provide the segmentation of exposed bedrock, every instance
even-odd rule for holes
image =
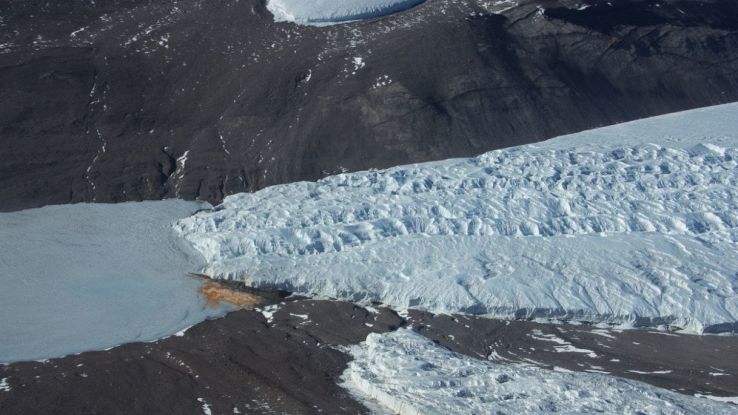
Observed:
[[[291,181],[316,179],[334,173],[473,154],[645,116],[738,100],[738,5],[731,1],[599,1],[586,8],[572,1],[497,3],[474,0],[430,0],[412,9],[380,19],[322,28],[275,22],[261,0],[181,1],[100,0],[93,3],[8,0],[3,6],[0,31],[0,210],[14,210],[42,205],[86,201],[108,202],[175,197],[205,199],[217,203],[226,195]]]

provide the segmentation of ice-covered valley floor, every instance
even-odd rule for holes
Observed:
[[[343,386],[378,413],[407,414],[438,414],[555,413],[683,414],[692,413],[732,414],[736,411],[729,405],[680,394],[635,381],[599,374],[575,372],[557,372],[528,365],[489,362],[453,353],[408,328],[385,334],[370,334],[365,342],[348,348],[353,359],[343,374]]]
[[[276,287],[306,294],[364,302],[376,301],[398,308],[414,307],[435,312],[460,312],[502,317],[554,317],[646,325],[671,324],[693,332],[734,330],[738,315],[738,168],[738,103],[647,119],[556,138],[542,143],[490,152],[475,158],[450,160],[328,177],[316,183],[304,182],[272,187],[255,193],[230,196],[212,212],[202,212],[178,222],[176,229],[208,261],[204,272],[213,277],[243,279],[252,286]]]
[[[116,205],[86,204],[47,207],[17,212],[0,214],[0,362],[49,358],[83,351],[107,348],[124,342],[153,340],[171,334],[205,319],[223,314],[224,310],[207,307],[198,293],[200,282],[186,275],[203,266],[202,259],[174,236],[171,227],[173,222],[209,205],[172,200],[157,202],[125,203]]]
[[[420,4],[426,0],[313,0],[309,1],[303,0],[268,0],[266,5],[269,11],[273,14],[276,21],[286,21],[309,25],[326,25],[344,22],[374,18],[398,12]]]

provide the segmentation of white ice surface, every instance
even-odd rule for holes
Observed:
[[[492,363],[453,353],[409,329],[401,329],[395,332],[383,334],[370,334],[366,341],[349,349],[352,359],[342,376],[343,386],[371,407],[384,410],[388,413],[404,415],[487,414],[507,413],[514,414],[542,413],[677,414],[734,414],[736,409],[729,405],[676,393],[638,382],[600,374],[561,372],[520,364]]]
[[[308,25],[325,25],[343,22],[374,18],[398,12],[407,9],[423,2],[425,0],[267,0],[267,8],[274,15],[275,21],[285,21]]]
[[[171,223],[207,205],[173,200],[157,202],[127,203],[114,205],[84,204],[50,207],[0,214],[0,362],[49,358],[83,351],[104,349],[124,342],[153,340],[171,334],[224,311],[208,308],[197,292],[200,282],[186,275],[203,267],[202,258],[172,234]]]
[[[300,293],[365,302],[376,301],[399,308],[414,307],[436,312],[463,312],[502,317],[558,317],[646,325],[672,324],[694,332],[730,330],[738,315],[738,103],[653,118],[553,139],[542,143],[490,152],[476,158],[450,160],[328,177],[316,183],[295,183],[228,197],[214,212],[204,212],[178,222],[176,229],[208,260],[204,272],[215,277],[244,279],[254,286],[278,287]]]

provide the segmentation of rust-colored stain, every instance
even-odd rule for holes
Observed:
[[[208,305],[212,307],[216,307],[223,303],[228,303],[240,309],[252,309],[261,302],[260,297],[247,293],[232,289],[217,282],[212,280],[203,279],[204,281],[202,285],[199,289],[200,294],[204,296]]]

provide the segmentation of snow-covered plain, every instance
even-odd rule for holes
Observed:
[[[243,279],[253,286],[276,287],[300,293],[365,302],[376,301],[398,308],[414,307],[435,312],[462,312],[501,317],[558,317],[641,325],[671,324],[696,333],[735,330],[738,311],[738,103],[648,119],[557,138],[542,143],[490,152],[475,158],[450,160],[328,177],[316,183],[304,182],[272,187],[258,192],[229,196],[219,208],[179,221],[175,228],[208,260],[204,272],[215,277]]]
[[[721,414],[732,414],[736,411],[726,404],[680,394],[638,382],[600,374],[580,373],[563,373],[521,364],[505,364],[488,362],[452,353],[408,328],[385,334],[370,334],[366,341],[348,349],[353,358],[342,376],[343,386],[379,413],[408,414],[439,414],[554,413],[684,414],[688,413]]]
[[[174,201],[127,203],[114,205],[86,204],[48,207],[17,212],[0,214],[0,362],[50,358],[78,352],[108,348],[125,342],[154,340],[211,317],[219,316],[226,310],[207,307],[198,293],[200,282],[186,275],[203,267],[202,258],[174,236],[171,227],[173,222],[209,205],[201,203]]]
[[[374,18],[398,12],[420,4],[425,0],[289,0],[267,0],[267,9],[274,15],[275,21],[284,21],[307,25],[329,25],[344,22]]]

